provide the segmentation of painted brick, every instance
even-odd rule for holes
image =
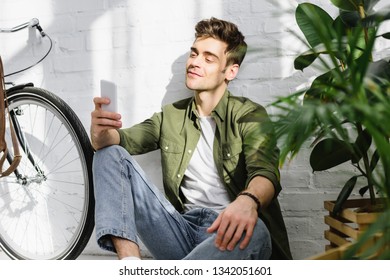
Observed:
[[[300,31],[295,23],[292,8],[305,1],[265,0],[168,0],[164,1],[156,0],[70,0],[66,1],[54,0],[17,1],[11,0],[2,0],[0,4],[0,26],[11,27],[35,17],[39,18],[42,26],[54,41],[54,50],[43,63],[29,71],[11,78],[16,82],[32,81],[38,86],[46,88],[62,97],[75,111],[88,132],[90,124],[90,112],[93,107],[92,98],[99,94],[99,80],[104,77],[115,81],[118,85],[120,108],[125,126],[144,120],[163,105],[191,95],[183,83],[186,57],[194,38],[193,26],[198,20],[212,16],[221,17],[236,22],[246,37],[249,51],[236,81],[230,83],[230,89],[235,95],[248,97],[266,107],[277,98],[292,92],[305,84],[308,78],[316,75],[314,70],[297,71],[293,69],[294,57],[307,48],[292,34]],[[290,238],[294,258],[302,259],[323,251],[325,242],[323,238],[323,200],[335,198],[342,184],[356,171],[345,166],[340,166],[330,171],[312,173],[308,160],[310,155],[309,142],[296,157],[281,168],[281,181],[283,189],[280,195],[280,201]],[[34,33],[24,31],[16,34],[0,34],[0,51],[7,68],[17,68],[27,62],[36,61],[47,48],[47,42],[39,39]],[[158,154],[153,154],[138,158],[141,164],[151,176],[152,180],[161,187],[161,170]],[[94,235],[85,252],[100,254],[105,252],[96,247]],[[330,7],[329,0],[312,0],[326,9]],[[385,43],[379,43],[376,47],[380,50],[390,47]],[[375,57],[389,56],[389,50],[385,50]],[[267,107],[269,113],[274,114],[277,109]],[[144,255],[149,254],[143,247]],[[23,9],[19,8],[23,1]]]

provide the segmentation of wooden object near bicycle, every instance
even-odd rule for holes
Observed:
[[[0,152],[2,152],[2,155],[0,159],[0,177],[4,177],[9,175],[16,169],[19,164],[21,160],[21,156],[17,139],[13,125],[10,116],[8,103],[5,86],[3,64],[0,56]],[[6,121],[6,110],[7,110],[10,129],[12,143],[13,145],[14,156],[12,161],[10,165],[7,169],[3,171],[3,165],[7,157],[8,151],[7,144],[5,139]]]

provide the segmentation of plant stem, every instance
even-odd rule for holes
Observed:
[[[358,13],[360,18],[363,19],[366,17],[366,14],[363,3],[360,3],[358,7]],[[369,37],[368,32],[368,30],[365,26],[363,29],[364,33],[364,37],[366,45],[368,44]],[[370,61],[372,61],[373,60],[372,55],[371,53],[370,57]]]
[[[367,181],[369,192],[371,202],[372,206],[376,204],[374,186],[372,174],[372,171],[370,167],[369,160],[367,152],[363,152],[365,153],[362,153],[363,163],[364,163],[365,175],[367,179]],[[361,124],[357,123],[359,124],[356,124],[358,134],[360,135],[364,132],[363,131]]]

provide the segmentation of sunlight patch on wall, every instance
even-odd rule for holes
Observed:
[[[94,72],[96,78],[100,77],[106,79],[113,79],[112,73],[113,63],[111,55],[113,46],[112,14],[111,11],[108,11],[93,22],[91,28],[90,42],[87,45],[87,50],[91,52],[92,56],[92,61]]]

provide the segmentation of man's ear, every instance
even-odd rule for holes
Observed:
[[[225,73],[225,79],[229,82],[233,80],[237,75],[240,67],[238,64],[232,64],[227,67]]]

